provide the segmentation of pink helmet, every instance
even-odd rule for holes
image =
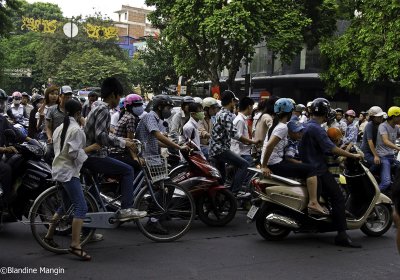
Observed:
[[[14,91],[16,92],[13,92],[12,97],[17,97],[22,98],[22,94],[18,91]]]
[[[136,94],[130,94],[126,96],[124,102],[124,107],[127,107],[129,105],[135,105],[133,104],[141,105],[143,104],[143,100],[142,97]]]
[[[346,111],[345,115],[350,116],[356,117],[356,114],[354,110],[349,110],[347,111]]]

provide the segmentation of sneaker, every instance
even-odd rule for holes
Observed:
[[[251,195],[251,193],[242,191],[238,191],[240,192],[235,193],[236,198],[241,199],[249,198]]]
[[[147,216],[147,212],[145,211],[140,211],[136,209],[132,208],[127,208],[129,209],[122,209],[118,211],[117,217],[119,221],[127,221],[132,219],[136,219],[143,218]]]
[[[164,235],[168,235],[169,233],[169,231],[165,228],[163,227],[159,221],[155,222],[151,222],[151,220],[149,220],[146,225],[145,228],[148,232],[155,234]]]
[[[104,240],[104,238],[103,234],[96,233],[94,234],[93,234],[91,238],[90,238],[88,242],[98,242]]]

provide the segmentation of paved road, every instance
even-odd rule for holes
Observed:
[[[93,257],[92,262],[82,262],[70,255],[55,255],[42,249],[33,239],[28,226],[18,223],[8,224],[0,234],[0,267],[12,267],[30,269],[37,269],[38,273],[0,275],[0,279],[128,279],[293,279],[322,279],[327,280],[358,279],[363,280],[400,279],[400,256],[395,252],[394,236],[395,232],[393,228],[384,236],[379,238],[367,238],[359,231],[349,232],[356,241],[363,244],[363,249],[350,249],[333,246],[334,233],[318,234],[292,234],[282,242],[266,242],[258,235],[254,224],[246,224],[245,212],[239,212],[233,223],[223,228],[209,228],[197,220],[189,233],[179,241],[172,243],[155,243],[142,236],[133,223],[126,224],[115,230],[98,230],[106,236],[104,241],[87,245],[87,249]],[[53,273],[40,272],[40,268],[53,268]]]

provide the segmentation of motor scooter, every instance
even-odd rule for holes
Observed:
[[[252,179],[258,198],[253,200],[253,204],[247,215],[249,221],[255,221],[257,230],[261,236],[267,240],[280,240],[285,238],[291,232],[297,233],[314,232],[327,232],[336,231],[331,216],[312,216],[307,213],[308,197],[308,192],[305,183],[298,180],[279,176],[271,174],[271,177],[264,177],[261,170],[252,168],[253,171],[258,172],[259,176]],[[368,236],[380,236],[386,233],[392,225],[392,201],[386,196],[380,192],[378,185],[374,177],[366,166],[358,160],[348,159],[345,160],[345,168],[343,174],[345,180],[346,190],[345,201],[347,226],[349,230],[355,229],[359,229]],[[320,203],[330,209],[329,203],[321,198]]]
[[[173,169],[169,174],[170,179],[188,190],[192,195],[196,203],[197,215],[201,221],[210,226],[223,226],[229,223],[235,216],[237,209],[237,201],[235,197],[227,187],[220,183],[221,176],[218,170],[209,163],[201,152],[199,147],[193,142],[189,140],[186,145],[193,149],[190,151],[180,151],[186,162]]]
[[[43,159],[45,147],[36,140],[32,140],[19,144],[15,141],[16,135],[14,131],[8,128],[5,132],[5,136],[8,145],[12,145],[17,149],[18,153],[14,154],[5,158],[4,161],[12,167],[12,187],[11,192],[6,198],[4,194],[0,197],[0,218],[5,222],[21,220],[23,216],[28,217],[30,207],[39,194],[56,183],[52,181],[51,168]]]

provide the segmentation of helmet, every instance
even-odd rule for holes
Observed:
[[[327,116],[331,109],[330,104],[328,100],[324,98],[317,98],[312,102],[311,107],[311,112],[312,114],[321,115]]]
[[[297,104],[299,105],[295,105],[295,111],[297,112],[301,112],[305,110],[307,108],[302,104]]]
[[[333,122],[336,118],[336,112],[335,110],[331,108],[329,114],[328,112],[327,117],[328,121]]]
[[[205,108],[213,106],[218,106],[218,103],[216,99],[212,97],[206,97],[208,98],[204,98],[204,100],[202,102],[203,108]]]
[[[8,100],[8,96],[4,90],[2,89],[0,89],[0,100]]]
[[[391,106],[393,107],[390,107],[387,114],[389,118],[390,117],[395,116],[395,117],[400,116],[400,107],[395,106]]]
[[[346,111],[345,115],[347,116],[351,116],[356,117],[356,114],[354,110],[350,110]]]
[[[283,113],[289,113],[293,111],[294,110],[294,106],[291,100],[287,98],[281,98],[277,100],[274,105],[274,113],[278,114]]]
[[[173,100],[167,95],[157,95],[155,96],[154,96],[152,100],[153,100],[153,110],[160,106],[162,107],[169,106],[174,106]]]
[[[119,103],[119,107],[120,109],[124,108],[124,102],[125,98],[121,98]]]
[[[342,133],[340,129],[336,127],[330,127],[327,131],[328,136],[332,141],[336,141],[342,138],[343,137]]]
[[[344,110],[340,108],[337,108],[335,109],[336,113],[342,113],[343,115],[344,111]]]
[[[310,102],[307,102],[307,107],[311,107],[312,103],[312,101],[308,101]]]
[[[287,98],[293,103],[291,104],[296,105],[296,103],[294,99],[290,98]]]
[[[182,104],[187,103],[194,103],[195,101],[195,99],[193,97],[189,96],[185,96],[182,101]]]
[[[32,104],[34,104],[39,101],[45,98],[43,97],[45,96],[43,96],[39,94],[35,94],[33,95],[31,100]]]
[[[22,94],[18,91],[15,91],[12,95],[13,98],[16,97],[22,98]]]
[[[133,105],[138,104],[136,105],[141,105],[143,104],[143,100],[142,97],[136,94],[130,94],[125,98],[124,103],[124,107],[127,107],[129,105]]]
[[[378,106],[373,106],[368,110],[368,114],[372,117],[381,117],[385,114],[382,109]]]
[[[202,99],[199,97],[194,97],[194,101],[197,103],[202,104]]]

